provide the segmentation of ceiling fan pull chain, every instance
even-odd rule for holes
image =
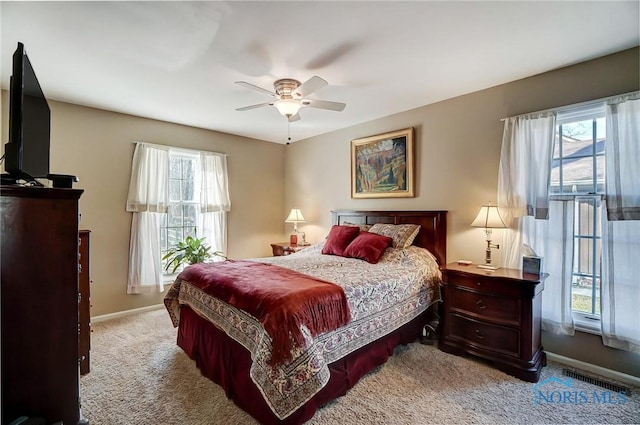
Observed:
[[[287,144],[290,144],[291,139],[290,134],[290,121],[287,120],[287,125],[288,129],[286,130],[288,130],[287,135],[288,133],[288,139]]]

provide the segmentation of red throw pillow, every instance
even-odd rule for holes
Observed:
[[[344,251],[344,256],[347,257],[362,259],[372,264],[376,264],[382,256],[388,247],[392,246],[392,238],[385,236],[367,232],[361,232],[347,247]]]
[[[351,226],[347,226],[333,225],[322,250],[322,254],[326,254],[342,256],[345,249],[358,235],[360,231],[359,227]]]

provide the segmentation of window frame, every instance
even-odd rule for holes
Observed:
[[[590,254],[592,287],[591,296],[591,312],[584,312],[573,309],[573,300],[574,290],[573,283],[571,284],[572,308],[572,315],[576,329],[585,332],[601,335],[601,322],[600,310],[594,313],[596,305],[596,295],[601,289],[601,250],[597,254],[597,241],[601,240],[600,219],[600,203],[604,194],[604,179],[598,182],[598,159],[604,162],[605,152],[597,152],[598,134],[598,126],[602,125],[606,131],[606,117],[604,105],[587,105],[589,106],[571,108],[558,112],[556,127],[558,150],[558,157],[554,146],[552,162],[558,161],[558,184],[559,190],[553,193],[551,177],[549,181],[549,199],[573,199],[576,204],[573,238],[574,253],[572,277],[583,275],[576,268],[576,250],[580,249],[578,241],[582,239],[592,239],[591,248],[594,251]],[[592,139],[591,150],[590,154],[571,155],[571,159],[577,159],[592,158],[592,174],[590,190],[575,191],[577,185],[572,185],[571,191],[565,191],[566,182],[564,178],[564,166],[568,156],[563,155],[563,126],[568,124],[591,120],[591,131]],[[592,204],[594,209],[591,226],[593,232],[589,235],[582,234],[580,230],[581,224],[579,214],[580,203],[588,202]],[[597,276],[598,286],[593,283]],[[599,125],[597,120],[601,120]]]
[[[185,227],[193,227],[194,231],[193,237],[198,237],[198,225],[200,221],[200,207],[201,203],[199,199],[200,193],[200,157],[199,153],[180,150],[169,150],[169,208],[177,206],[195,206],[196,216],[195,224],[192,226],[185,226],[184,221],[184,214],[182,214],[182,226],[169,226],[169,212],[165,213],[160,227],[161,253],[161,258],[165,255],[171,245],[169,242],[169,228],[182,228],[182,240],[186,239]],[[177,201],[171,199],[171,180],[178,180],[182,182],[187,180],[182,175],[182,169],[180,178],[171,177],[171,160],[176,158],[183,159],[189,159],[194,162],[193,183],[193,196],[192,200],[185,200],[181,199]],[[180,268],[174,273],[166,272],[164,268],[165,261],[162,261],[162,277],[164,285],[172,284],[175,279],[182,269]],[[166,246],[162,244],[163,238],[161,233],[166,232]],[[180,193],[183,194],[181,185]]]

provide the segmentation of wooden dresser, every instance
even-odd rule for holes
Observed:
[[[438,346],[443,351],[455,354],[471,354],[489,360],[498,368],[521,379],[531,382],[538,382],[541,369],[546,363],[546,356],[541,345],[541,295],[547,275],[537,275],[523,274],[521,270],[501,268],[494,271],[489,271],[478,268],[474,265],[466,266],[451,263],[442,268],[443,278],[443,324]]]
[[[89,373],[90,369],[90,335],[91,331],[90,318],[90,286],[91,282],[90,277],[89,257],[90,249],[90,230],[79,230],[79,267],[78,271],[79,291],[79,349],[80,373],[83,375]]]
[[[78,347],[78,202],[83,190],[34,187],[0,186],[1,242],[1,307],[2,423],[6,424],[21,416],[41,417],[49,424],[61,421],[66,425],[75,425],[81,420],[80,408]]]

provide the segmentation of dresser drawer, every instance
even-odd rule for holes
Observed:
[[[445,282],[457,286],[464,287],[478,291],[488,292],[506,295],[514,297],[519,297],[521,293],[521,285],[516,281],[498,278],[491,276],[479,275],[449,275],[445,273],[444,278],[443,278]]]
[[[449,338],[459,340],[467,344],[516,357],[520,357],[520,330],[504,326],[489,324],[467,317],[454,313],[447,316],[448,323]]]
[[[484,292],[476,291],[466,287],[459,287],[455,285],[449,285],[449,290],[446,294],[449,298],[449,305],[451,310],[455,310],[475,317],[481,320],[495,321],[515,326],[519,326],[521,322],[521,299],[496,295]]]

